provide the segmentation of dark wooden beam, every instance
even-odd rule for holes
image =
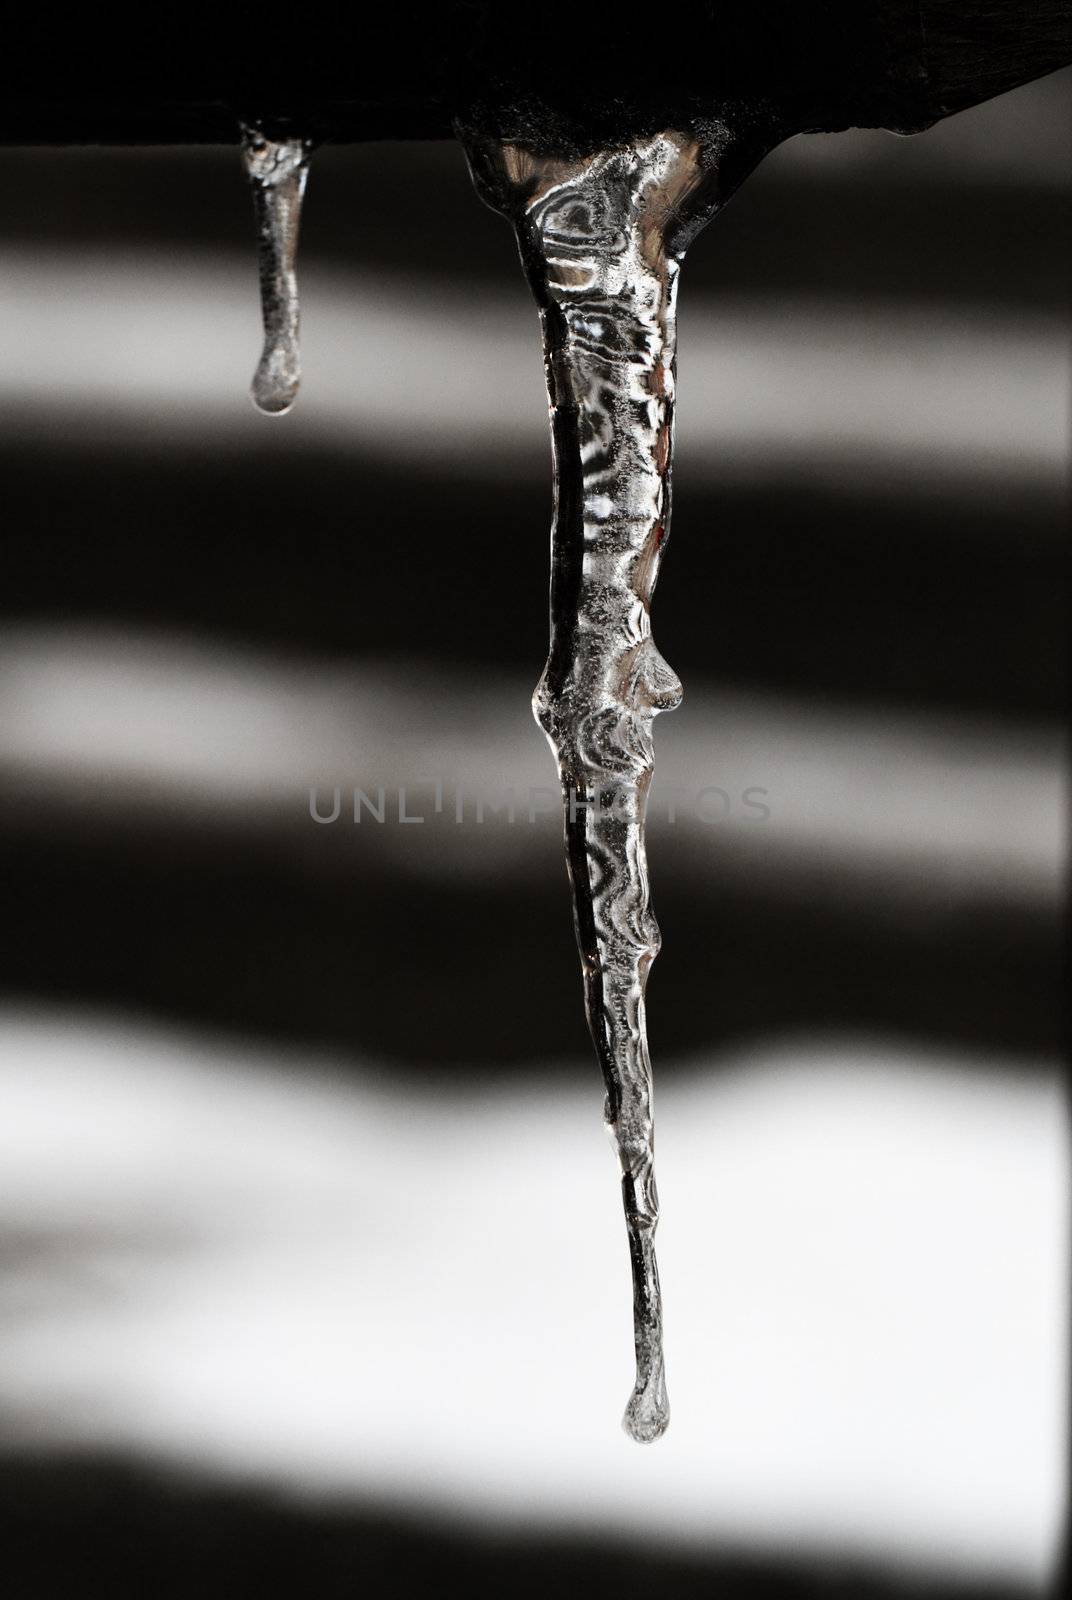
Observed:
[[[652,5],[646,22],[630,7],[521,7],[484,0],[426,5],[385,3],[345,11],[195,3],[147,8],[135,24],[95,7],[62,15],[42,7],[6,20],[0,79],[0,141],[23,143],[113,143],[231,142],[241,120],[343,141],[449,137],[457,118],[538,144],[586,147],[658,127],[717,121],[761,125],[780,137],[806,129],[829,130],[855,125],[910,131],[1072,61],[1072,27],[1067,0],[680,0],[672,6]]]

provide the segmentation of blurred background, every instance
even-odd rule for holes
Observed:
[[[251,207],[236,149],[0,151],[1,840],[5,914],[0,970],[0,1488],[9,1594],[23,1600],[81,1593],[91,1571],[113,1596],[545,1594],[1016,1595],[1049,1590],[1059,1575],[1066,1504],[1069,1148],[1059,975],[1065,817],[1062,642],[1069,443],[1070,75],[1060,73],[908,140],[862,132],[796,139],[772,154],[692,250],[682,278],[674,538],[655,604],[658,643],[687,686],[684,708],[659,722],[649,852],[665,947],[650,986],[672,1429],[655,1449],[638,1450],[617,1427],[632,1375],[629,1275],[619,1192],[586,1031],[556,808],[529,799],[556,779],[527,703],[545,655],[550,459],[537,327],[508,227],[473,196],[459,148],[423,144],[322,149],[312,164],[301,244],[304,392],[290,417],[259,417],[245,393],[261,345]],[[351,817],[353,787],[385,796],[385,822]],[[471,797],[509,788],[518,805],[477,819]]]

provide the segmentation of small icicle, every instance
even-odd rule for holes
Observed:
[[[244,163],[252,185],[258,238],[258,261],[264,337],[263,351],[251,385],[251,399],[263,413],[283,414],[293,405],[300,383],[299,319],[300,315],[295,266],[302,203],[313,142],[296,138],[273,141],[255,128],[243,128]]]
[[[542,317],[555,479],[549,658],[533,706],[559,763],[565,803],[565,838],[589,1025],[606,1085],[606,1120],[619,1157],[633,1280],[636,1378],[622,1424],[634,1439],[647,1443],[663,1435],[669,1423],[660,1290],[654,1247],[658,1203],[654,1172],[652,1079],[643,996],[660,937],[651,906],[644,838],[645,807],[653,770],[652,719],[680,702],[682,687],[653,644],[649,607],[669,528],[678,270],[685,247],[720,203],[719,155],[732,143],[724,129],[711,138],[665,132],[583,158],[547,156],[492,137],[461,132],[479,194],[514,222],[525,268]]]

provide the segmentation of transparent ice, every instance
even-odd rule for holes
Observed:
[[[264,338],[263,351],[251,385],[251,397],[260,411],[280,415],[291,408],[300,385],[299,306],[295,266],[301,212],[312,142],[294,137],[275,142],[256,129],[244,128],[242,144],[244,164],[252,186],[258,239],[258,259]]]
[[[478,193],[515,224],[524,266],[541,315],[554,463],[550,652],[533,707],[559,764],[565,807],[565,839],[589,1025],[606,1086],[605,1118],[619,1157],[633,1280],[636,1378],[622,1424],[634,1439],[646,1443],[663,1435],[669,1423],[660,1289],[654,1246],[659,1207],[654,1172],[653,1086],[645,1023],[645,988],[661,940],[651,905],[644,837],[645,806],[653,772],[652,718],[679,705],[683,689],[651,638],[650,604],[669,529],[678,271],[686,245],[717,207],[719,142],[669,131],[583,157],[539,155],[516,144],[461,131]]]

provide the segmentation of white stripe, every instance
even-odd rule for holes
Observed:
[[[331,811],[330,787],[409,788],[411,814],[436,778],[473,798],[512,786],[524,813],[529,791],[556,786],[556,770],[528,709],[531,685],[416,661],[406,669],[374,662],[340,670],[286,663],[273,656],[200,645],[165,635],[29,627],[8,631],[0,650],[0,760],[9,792],[78,805],[90,779],[95,806],[139,807],[212,804],[226,827],[275,818],[300,849],[307,835],[309,785],[322,786],[321,810]],[[833,893],[845,887],[840,874],[901,874],[911,894],[946,894],[952,886],[1054,905],[1061,896],[1066,844],[1067,787],[1063,734],[1044,725],[1025,729],[956,716],[885,714],[738,694],[693,681],[680,711],[658,720],[650,832],[654,855],[679,845],[694,851],[697,871],[725,872],[727,843],[742,869],[777,874],[795,863],[826,865]],[[433,849],[415,845],[410,828],[377,828],[376,849],[405,852],[411,871],[492,873],[557,859],[559,824],[552,804],[542,826],[445,826]],[[760,823],[742,797],[747,788],[762,788],[771,818]],[[720,824],[724,803],[716,796],[693,803],[707,785],[730,795],[730,829]],[[674,789],[685,791],[673,826],[667,822]]]
[[[255,415],[246,394],[261,343],[254,258],[80,252],[79,256],[9,251],[0,254],[0,396],[5,432],[60,426],[69,442],[119,433],[183,448],[263,443],[268,428],[282,450],[323,442],[464,468],[494,478],[528,458],[536,472],[547,471],[546,413],[536,316],[520,281],[513,297],[439,289],[395,275],[385,281],[308,269],[302,273],[304,391],[293,416],[273,420]],[[1069,402],[1067,331],[1059,320],[917,307],[732,299],[690,305],[686,292],[681,313],[679,440],[682,468],[694,482],[787,465],[833,467],[844,475],[877,462],[909,478],[948,474],[984,479],[1030,474],[1060,487],[1068,460]]]
[[[1060,1539],[1066,1467],[1069,1147],[1065,1098],[1046,1063],[917,1057],[871,1041],[794,1041],[664,1074],[658,1105],[663,1220],[660,1235],[673,1424],[664,1442],[641,1452],[618,1431],[632,1367],[629,1289],[618,1186],[588,1065],[527,1090],[408,1085],[297,1056],[277,1058],[77,1017],[0,1016],[0,1211],[17,1241],[0,1270],[0,1407],[12,1407],[23,1440],[89,1444],[312,1493],[361,1494],[488,1527],[599,1532],[634,1542],[864,1556],[892,1567],[1041,1582]]]

